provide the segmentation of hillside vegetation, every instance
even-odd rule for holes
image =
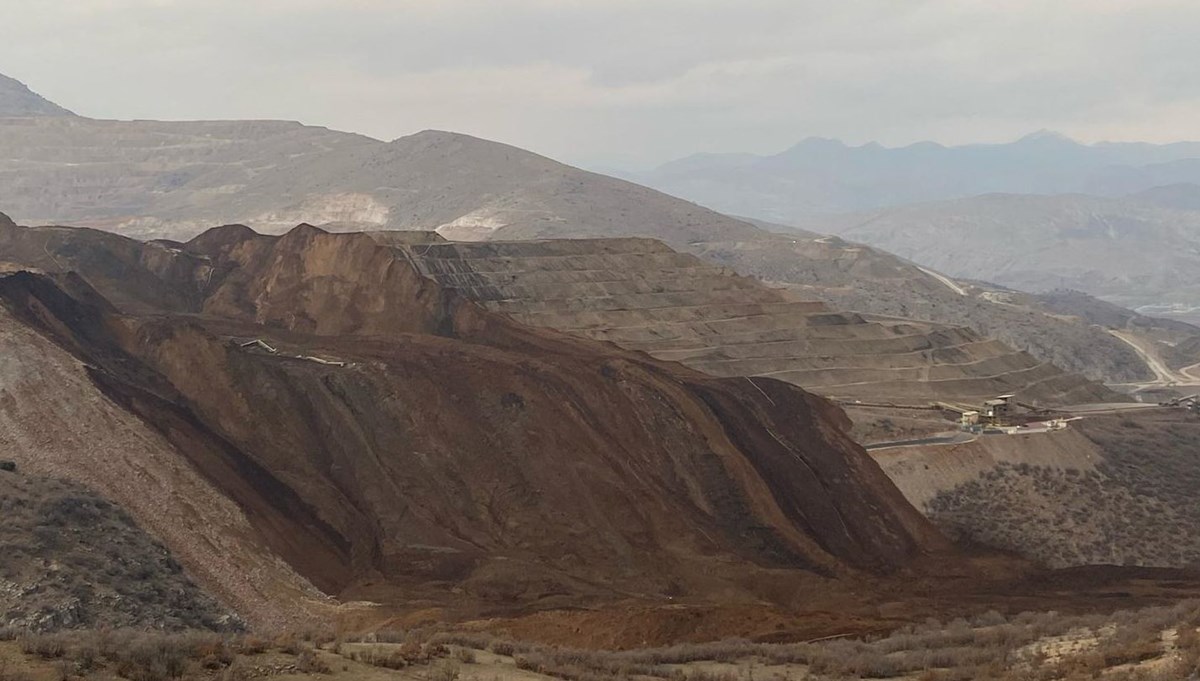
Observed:
[[[1200,483],[1200,419],[1182,412],[1089,418],[1074,424],[1094,447],[1086,459],[1094,466],[1077,465],[1051,456],[1019,462],[999,461],[973,479],[946,487],[925,503],[927,515],[952,537],[966,542],[1018,552],[1053,567],[1099,564],[1185,568],[1200,566],[1200,508],[1194,502],[1195,490]],[[1028,439],[1028,447],[1040,446],[1037,437]]]
[[[9,627],[35,631],[96,627],[140,627],[156,629],[229,629],[241,624],[194,584],[164,546],[146,534],[127,513],[82,486],[51,478],[0,469],[0,603],[0,629]]]
[[[1029,612],[1008,616],[995,611],[950,621],[930,621],[863,638],[836,637],[811,642],[777,643],[739,639],[615,650],[561,646],[482,632],[430,627],[383,630],[370,634],[323,632],[267,638],[193,633],[168,635],[120,630],[51,635],[20,635],[8,643],[0,635],[0,670],[7,681],[59,678],[101,679],[124,678],[152,681],[175,679],[245,679],[280,675],[290,679],[329,679],[333,681],[465,681],[487,679],[519,681],[751,681],[756,678],[825,681],[890,678],[919,679],[923,681],[1077,681],[1102,677],[1114,681],[1176,681],[1195,673],[1200,665],[1200,603],[1187,599],[1174,605],[1087,615]]]

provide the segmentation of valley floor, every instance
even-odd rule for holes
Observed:
[[[1096,678],[1151,681],[1184,678],[1200,669],[1200,600],[1110,614],[1076,616],[1047,612],[1006,617],[994,611],[972,618],[910,626],[883,636],[856,638],[836,636],[790,644],[737,640],[620,650],[566,647],[523,641],[467,628],[388,630],[365,636],[330,633],[287,634],[269,638],[188,632],[170,634],[113,630],[31,635],[0,631],[0,677],[7,681],[61,681],[65,679],[155,681],[178,678],[241,681],[259,678],[389,681],[548,680],[589,681],[607,679],[694,681],[736,681],[756,679],[804,679],[815,680],[888,678],[918,681],[983,680],[1065,680]]]

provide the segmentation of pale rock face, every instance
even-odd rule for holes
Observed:
[[[482,209],[463,216],[451,222],[436,227],[434,231],[447,239],[465,241],[485,241],[494,233],[508,224],[489,210]]]
[[[271,233],[282,233],[302,222],[319,226],[346,227],[358,230],[383,228],[388,222],[389,208],[369,194],[358,191],[309,196],[297,206],[265,213],[248,221],[264,232]]]

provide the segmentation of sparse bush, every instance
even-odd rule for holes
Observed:
[[[430,681],[458,681],[460,674],[460,669],[458,663],[453,660],[443,660],[434,666],[429,676]]]
[[[506,641],[496,641],[491,643],[488,649],[494,654],[503,656],[512,657],[517,653],[516,647],[512,642]]]
[[[332,671],[329,665],[317,655],[315,651],[311,649],[305,649],[297,656],[296,665],[297,672],[308,674],[328,674]]]
[[[65,654],[66,646],[64,636],[57,634],[33,634],[24,636],[19,639],[19,646],[22,652],[33,655],[43,659],[52,659],[61,657]]]
[[[240,638],[235,645],[236,652],[243,655],[258,655],[264,653],[269,648],[269,643],[263,638],[253,635],[249,635]]]

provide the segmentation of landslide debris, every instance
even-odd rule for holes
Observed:
[[[152,426],[184,461],[245,514],[257,540],[328,594],[397,606],[418,601],[448,607],[548,607],[625,598],[678,597],[718,602],[796,601],[805,584],[901,570],[950,548],[848,436],[845,415],[831,404],[783,382],[716,378],[605,344],[522,325],[484,309],[419,273],[404,250],[363,234],[331,234],[305,224],[278,238],[237,227],[218,228],[186,244],[149,243],[137,254],[84,230],[67,235],[81,255],[79,277],[24,272],[0,278],[0,301],[21,323],[76,355],[107,398]],[[127,277],[91,267],[111,257],[125,264]],[[153,299],[134,288],[149,276],[164,293]],[[31,229],[9,243],[42,237]]]

